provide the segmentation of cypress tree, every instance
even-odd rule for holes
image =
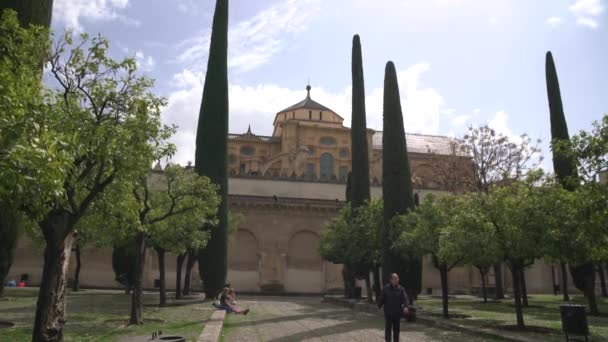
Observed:
[[[0,14],[6,9],[12,9],[17,12],[17,16],[21,25],[26,28],[30,25],[35,25],[42,26],[47,28],[50,27],[52,16],[53,0],[2,0],[0,3]]]
[[[362,55],[360,39],[359,35],[355,35],[353,39],[352,56],[352,122],[351,135],[352,157],[352,206],[353,210],[370,200],[369,164],[365,101],[364,78],[362,62]]]
[[[137,246],[134,239],[132,238],[120,244],[113,246],[112,257],[112,266],[115,276],[115,280],[124,286],[127,293],[128,294],[135,282],[135,275],[137,267],[136,263],[137,261]]]
[[[212,229],[209,243],[199,256],[199,267],[201,276],[207,296],[213,298],[221,291],[226,281],[227,267],[228,221],[227,198],[227,155],[228,117],[229,113],[227,64],[228,32],[228,0],[217,0],[213,22],[208,63],[199,118],[196,143],[195,168],[198,174],[209,177],[211,181],[220,186],[219,193],[221,200],[218,210],[218,225]]]
[[[382,234],[383,260],[382,269],[383,281],[387,283],[391,273],[398,273],[409,295],[413,297],[419,293],[421,285],[421,260],[415,256],[401,257],[392,252],[391,242],[394,237],[391,232],[392,228],[391,221],[394,216],[403,214],[415,207],[409,162],[407,154],[407,146],[405,134],[398,82],[394,62],[388,62],[386,66],[384,84],[383,137],[382,141],[383,151],[383,176],[384,226]]]
[[[351,207],[355,216],[356,209],[370,201],[369,163],[367,133],[364,80],[361,45],[359,34],[353,37],[352,56],[352,121],[351,136],[352,158],[352,196]],[[373,301],[370,277],[369,272],[373,265],[356,265],[356,267],[366,281],[368,296],[368,301]]]
[[[545,65],[547,92],[550,114],[552,144],[560,142],[569,142],[570,138],[563,108],[558,77],[552,54],[549,50],[546,54],[546,63]],[[560,149],[552,149],[553,153],[553,165],[556,176],[564,188],[570,191],[574,191],[576,187],[578,176],[576,159],[567,153],[563,153]],[[590,305],[591,313],[596,314],[598,310],[595,295],[595,268],[591,263],[577,266],[570,266],[573,282],[578,289],[585,293]],[[564,294],[567,298],[567,278],[564,272],[563,276],[562,286],[564,286]],[[562,271],[566,271],[564,265],[562,265]]]
[[[570,140],[568,129],[564,113],[557,72],[551,52],[546,53],[546,79],[548,99],[550,115],[552,142],[566,141]],[[559,180],[565,188],[571,191],[575,189],[578,176],[576,162],[572,157],[561,153],[557,153],[554,149],[553,154],[553,163],[554,171]]]

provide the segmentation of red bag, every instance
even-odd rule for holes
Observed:
[[[403,316],[407,322],[415,322],[416,320],[416,309],[413,307],[409,306],[406,308],[404,308],[403,312]]]

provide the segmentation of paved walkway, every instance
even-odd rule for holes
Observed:
[[[383,319],[379,316],[360,312],[354,312],[350,309],[328,304],[321,303],[321,298],[266,298],[262,297],[254,298],[239,298],[239,306],[252,308],[248,316],[230,315],[226,317],[222,334],[225,341],[270,341],[275,342],[298,341],[384,341]],[[488,341],[481,338],[473,337],[452,331],[443,331],[439,329],[418,324],[402,323],[401,341],[409,341],[413,342],[424,341],[469,341],[473,342]]]

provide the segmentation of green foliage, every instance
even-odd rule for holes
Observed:
[[[55,122],[59,120],[61,113],[48,103],[54,95],[49,91],[44,90],[40,81],[39,61],[47,59],[49,52],[48,31],[38,27],[25,30],[19,26],[14,12],[5,10],[0,23],[0,133],[0,197],[0,201],[6,205],[10,204],[13,210],[26,207],[34,219],[39,219],[49,208],[48,204],[64,197],[63,183],[66,177],[71,156],[64,148],[68,139],[66,135],[53,129]]]
[[[587,131],[581,131],[572,137],[569,142],[565,141],[556,142],[553,144],[554,152],[560,155],[566,155],[571,159],[578,161],[578,173],[581,177],[583,182],[596,182],[600,173],[604,172],[608,172],[608,113],[600,120],[593,122],[591,130]]]
[[[56,162],[49,167],[52,171],[44,174],[38,173],[31,175],[33,185],[29,185],[23,189],[39,189],[38,184],[43,183],[52,175],[57,175],[52,181],[56,188],[49,194],[38,196],[28,194],[22,206],[30,213],[34,212],[40,199],[44,199],[48,216],[64,210],[68,212],[74,225],[65,231],[66,235],[86,213],[92,203],[114,182],[125,184],[146,174],[152,162],[160,156],[169,154],[175,148],[166,141],[174,131],[173,127],[163,126],[160,121],[160,109],[166,101],[152,94],[153,80],[137,75],[135,61],[129,58],[119,61],[113,60],[108,54],[109,42],[102,37],[91,38],[83,33],[76,41],[69,31],[55,44],[56,48],[48,58],[49,70],[57,87],[49,90],[42,107],[41,120],[36,122],[46,132],[62,139],[53,147],[44,146],[45,153],[60,151],[62,163]],[[25,165],[37,160],[35,153],[22,153],[11,160]],[[16,165],[7,170],[20,170]]]
[[[144,233],[149,244],[176,254],[181,254],[191,249],[203,248],[207,243],[209,232],[202,229],[202,223],[214,224],[219,198],[217,194],[217,186],[213,185],[207,177],[197,175],[193,170],[176,165],[168,165],[162,174],[154,173],[151,176],[130,182],[118,182],[113,185],[96,201],[89,214],[84,217],[78,227],[79,234],[83,234],[96,242],[97,245],[114,245],[133,238],[137,233]]]
[[[544,244],[546,256],[551,260],[560,260],[576,266],[601,262],[608,259],[608,250],[605,246],[608,242],[608,198],[608,192],[605,186],[592,183],[579,186],[576,190],[572,191],[567,190],[560,186],[557,181],[549,180],[545,186],[541,189],[542,193],[542,210],[546,215],[545,223],[548,228]]]
[[[319,244],[319,251],[321,256],[326,260],[335,263],[346,263],[348,260],[347,249],[350,245],[350,241],[346,237],[351,235],[351,227],[349,223],[351,221],[352,213],[349,202],[345,207],[340,210],[337,216],[326,225],[326,229],[322,232]]]
[[[149,235],[151,245],[156,248],[160,248],[177,255],[185,253],[189,250],[205,248],[210,233],[202,229],[201,223],[208,222],[213,225],[216,221],[215,216],[219,202],[219,197],[217,193],[217,186],[213,185],[207,177],[197,175],[193,170],[174,165],[170,165],[164,169],[164,178],[161,183],[155,186],[151,185],[152,190],[146,195],[143,186],[134,192],[136,199],[143,202],[148,195],[148,201],[139,204],[144,206],[140,210],[150,209],[143,223],[143,228]]]
[[[461,259],[463,263],[473,265],[480,269],[487,269],[503,259],[493,225],[486,219],[483,205],[483,196],[479,194],[470,194],[466,195],[461,195],[458,200],[458,210],[454,211],[451,220],[451,224],[444,230],[440,241],[439,254],[439,258],[443,260],[452,260]]]
[[[412,253],[421,257],[427,255],[431,255],[434,266],[438,268],[441,265],[446,265],[448,270],[462,261],[464,252],[454,250],[447,253],[442,250],[446,243],[444,237],[446,233],[454,225],[456,217],[461,213],[463,206],[462,200],[458,197],[452,195],[436,198],[432,195],[427,195],[419,207],[405,215],[397,216],[393,219],[393,226],[400,228],[401,232],[393,247],[400,253]]]
[[[119,242],[117,241],[113,247],[112,256],[112,266],[115,276],[115,280],[124,286],[130,289],[135,284],[135,280],[137,267],[137,258],[138,248],[135,239],[131,238]]]
[[[25,204],[29,204],[33,218],[38,218],[45,210],[47,201],[61,195],[61,183],[64,178],[63,167],[68,157],[60,148],[60,136],[46,130],[47,115],[44,104],[46,94],[43,90],[40,80],[40,69],[41,61],[45,60],[49,53],[48,30],[40,27],[22,28],[18,23],[16,14],[13,10],[2,11],[7,4],[3,3],[0,8],[0,203],[0,296],[4,285],[4,280],[11,268],[18,237],[23,230],[30,227],[30,222],[20,211]]]
[[[3,0],[0,4],[0,16],[4,9],[11,9],[17,12],[19,21],[24,28],[27,28],[31,25],[43,26],[47,28],[50,27],[52,16],[53,4],[53,0]]]
[[[522,267],[543,256],[543,250],[538,243],[546,237],[546,213],[539,209],[542,202],[542,189],[537,186],[538,175],[532,174],[523,182],[517,182],[507,186],[498,187],[488,195],[480,203],[488,221],[493,225],[500,252],[505,261],[512,267]]]
[[[351,265],[355,265],[360,273],[368,272],[370,268],[377,264],[381,261],[381,252],[380,235],[382,227],[382,222],[383,208],[382,201],[375,200],[370,203],[364,203],[364,205],[354,210],[354,215],[349,203],[341,209],[337,217],[332,220],[327,226],[321,237],[319,245],[319,250],[322,257],[331,262]]]
[[[1,176],[9,175],[7,188],[14,191],[20,209],[37,222],[46,243],[45,270],[41,284],[33,339],[37,340],[61,333],[64,316],[64,298],[56,294],[63,292],[67,258],[65,254],[71,246],[71,239],[67,239],[91,206],[108,187],[115,182],[127,183],[147,173],[153,160],[173,147],[166,141],[175,129],[161,125],[160,110],[166,101],[150,92],[154,81],[137,74],[135,61],[129,58],[118,62],[109,56],[109,42],[102,37],[91,38],[83,33],[76,40],[69,31],[56,41],[51,52],[44,55],[53,87],[28,93],[29,101],[37,105],[20,116],[12,115],[2,116],[2,125],[18,133],[8,140],[12,147],[2,154]],[[26,43],[35,47],[39,43],[34,40]],[[0,195],[4,197],[4,183]],[[32,119],[31,124],[22,118]],[[9,22],[9,28],[16,32]]]
[[[229,105],[228,96],[227,49],[228,45],[228,0],[217,0],[212,29],[209,57],[199,118],[196,144],[195,167],[198,174],[209,177],[213,183],[218,185],[221,200],[217,215],[219,220],[217,228],[212,231],[208,246],[202,251],[199,261],[200,274],[203,281],[206,293],[210,297],[215,297],[222,289],[226,280],[228,264],[227,257],[228,244],[227,171],[227,159],[228,155],[227,146]]]
[[[366,118],[364,81],[361,46],[359,35],[355,35],[353,39],[352,56],[352,81],[353,85],[352,92],[352,126],[351,130],[352,148],[352,174],[350,180],[352,183],[351,187],[352,197],[352,207],[357,208],[370,200],[369,163]]]

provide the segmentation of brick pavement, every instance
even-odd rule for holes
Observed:
[[[239,298],[239,306],[251,308],[251,312],[248,316],[230,315],[225,318],[222,334],[224,341],[269,341],[276,342],[299,341],[383,341],[383,321],[380,316],[354,311],[350,309],[321,303],[321,298],[302,298],[250,297],[248,298]],[[443,330],[433,327],[403,322],[402,327],[401,341],[421,342],[434,341],[469,341],[473,342],[488,341],[481,338],[469,336],[459,332]]]

